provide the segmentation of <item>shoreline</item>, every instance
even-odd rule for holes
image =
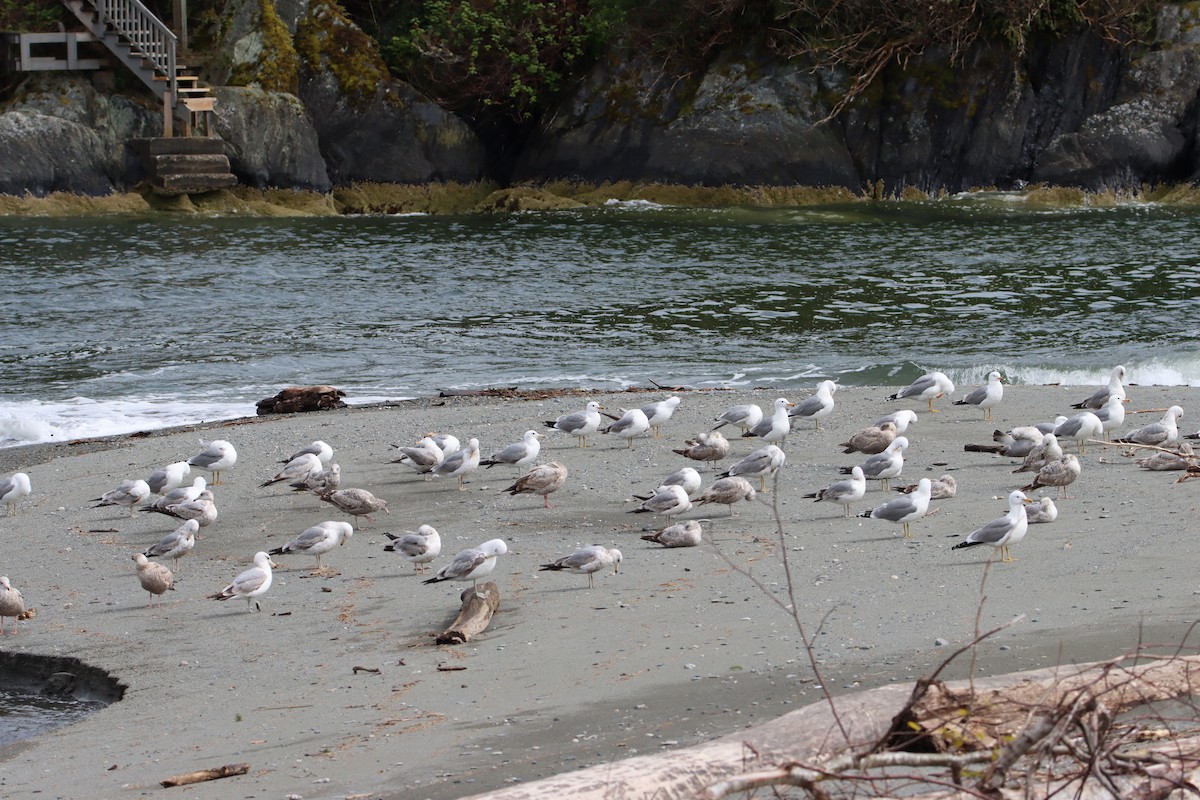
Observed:
[[[27,466],[35,491],[16,516],[0,519],[9,546],[2,566],[39,615],[0,640],[3,650],[80,658],[129,686],[125,699],[77,724],[0,751],[0,786],[12,794],[143,796],[168,775],[240,761],[251,762],[250,775],[189,787],[189,797],[459,797],[614,759],[699,743],[775,717],[821,697],[793,626],[776,603],[787,595],[770,505],[700,508],[684,518],[713,518],[702,547],[666,550],[639,539],[661,522],[630,514],[630,497],[688,462],[670,451],[736,401],[770,406],[775,391],[680,391],[683,402],[660,440],[640,439],[632,451],[604,436],[581,452],[566,435],[547,435],[541,459],[567,462],[572,475],[546,512],[539,497],[504,495],[517,471],[500,467],[476,472],[460,495],[453,480],[426,481],[391,461],[391,445],[436,429],[479,438],[485,456],[546,420],[582,406],[583,390],[545,399],[440,397],[287,416],[256,417],[72,444],[31,445],[0,452],[0,475]],[[986,553],[948,549],[975,527],[1004,513],[1003,495],[1024,483],[1009,459],[961,450],[964,441],[988,442],[991,430],[1053,418],[1094,387],[1008,386],[993,425],[972,408],[884,402],[885,387],[844,387],[820,432],[807,423],[789,437],[778,493],[797,601],[832,693],[917,679],[973,634]],[[1088,448],[1081,477],[1055,523],[1033,526],[1010,564],[990,564],[980,625],[986,629],[1024,613],[1027,619],[979,647],[977,672],[994,674],[1114,656],[1146,641],[1176,646],[1196,616],[1190,569],[1198,546],[1185,534],[1198,504],[1192,484],[1172,484],[1178,473],[1146,473],[1114,449]],[[120,482],[196,452],[200,436],[233,440],[240,458],[216,489],[221,516],[181,563],[176,590],[151,612],[128,559],[174,527],[171,518],[92,506],[88,501]],[[310,578],[312,558],[283,556],[260,614],[203,599],[244,568],[254,550],[278,546],[308,525],[345,516],[309,497],[258,487],[288,454],[318,437],[332,443],[346,486],[364,486],[389,501],[390,510],[325,558],[332,574]],[[884,521],[841,517],[841,507],[800,498],[837,478],[836,469],[862,461],[832,446],[897,407],[918,411],[904,478],[956,474],[960,494],[914,525],[913,541]],[[437,527],[446,542],[435,569],[461,548],[498,535],[510,544],[493,576],[501,590],[500,610],[480,639],[457,647],[436,647],[431,640],[457,613],[460,584],[419,585],[410,565],[383,552],[384,533],[414,529],[424,521]],[[621,573],[599,573],[590,592],[583,576],[538,572],[538,565],[591,542],[623,549]],[[1200,388],[1134,387],[1129,408],[1196,407]],[[594,392],[604,405],[643,404],[667,392]],[[66,751],[75,757],[70,773],[47,768]],[[874,485],[856,512],[889,498]],[[1159,416],[1130,414],[1126,430]],[[759,446],[736,439],[735,457]]]

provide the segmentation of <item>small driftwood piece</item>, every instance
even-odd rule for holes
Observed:
[[[250,771],[250,764],[246,763],[232,764],[178,775],[165,779],[160,782],[163,787],[171,787],[192,784],[245,774]]]
[[[340,399],[346,396],[345,392],[335,387],[327,385],[307,386],[285,388],[273,397],[265,398],[257,402],[257,415],[263,415],[277,413],[290,413],[345,408],[346,404]]]
[[[487,582],[475,588],[467,588],[461,593],[462,606],[457,617],[446,630],[436,638],[436,644],[461,644],[482,633],[487,627],[500,602],[500,595],[498,587],[495,582]]]

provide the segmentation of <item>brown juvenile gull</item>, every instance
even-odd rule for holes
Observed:
[[[669,420],[682,400],[677,396],[672,396],[667,399],[643,406],[641,410],[647,418],[650,430],[655,438],[661,438],[661,426]]]
[[[199,522],[194,519],[187,519],[176,530],[163,537],[155,544],[146,549],[143,553],[146,557],[161,557],[173,559],[173,569],[177,570],[180,558],[191,552],[195,545],[195,535],[199,528]]]
[[[669,548],[698,546],[702,540],[702,528],[699,522],[695,520],[688,520],[667,527],[655,534],[641,536],[643,540],[655,542]]]
[[[939,413],[937,409],[933,409],[933,400],[955,391],[954,385],[946,375],[939,371],[933,371],[922,376],[895,394],[891,395],[886,399],[893,400],[906,398],[927,399],[930,413]]]
[[[394,459],[392,463],[400,463],[411,467],[419,474],[424,475],[426,480],[430,480],[429,473],[443,462],[445,455],[432,436],[428,435],[419,440],[415,446],[399,448],[402,454],[400,458]]]
[[[327,466],[310,474],[301,480],[289,484],[294,491],[301,492],[310,491],[319,494],[340,488],[341,476],[340,464],[333,462]]]
[[[392,541],[383,548],[387,552],[398,552],[407,560],[414,565],[414,570],[423,571],[422,565],[429,563],[441,553],[441,539],[438,531],[428,524],[423,524],[415,531],[408,531],[401,537],[385,531],[385,535]]]
[[[164,509],[153,508],[152,510],[186,520],[196,520],[200,527],[206,527],[215,522],[219,515],[215,502],[215,498],[211,490],[205,489],[193,500],[180,502],[168,506]]]
[[[735,476],[760,476],[760,490],[764,492],[770,491],[766,488],[766,479],[768,475],[774,476],[786,461],[786,456],[780,448],[773,444],[769,444],[749,454],[731,466],[729,470],[716,476],[720,478]]]
[[[871,456],[859,465],[866,479],[870,480],[875,479],[880,480],[885,491],[890,489],[890,479],[899,476],[902,470],[904,461],[904,452],[910,444],[906,436],[898,436],[883,452]],[[852,468],[842,468],[842,474],[852,474]]]
[[[1162,446],[1172,444],[1179,438],[1177,422],[1184,415],[1181,406],[1173,405],[1166,412],[1160,420],[1132,431],[1125,436],[1114,440],[1120,443]]]
[[[802,495],[807,498],[813,498],[815,502],[826,501],[839,503],[844,505],[845,517],[851,517],[850,505],[865,496],[866,480],[862,468],[856,465],[851,471],[851,478],[837,481],[816,492]]]
[[[832,413],[835,406],[833,395],[837,388],[836,382],[829,380],[823,380],[818,385],[815,395],[797,404],[789,414],[793,419],[813,419],[816,430],[820,430],[820,419]]]
[[[527,430],[523,435],[522,440],[511,444],[495,452],[488,458],[480,462],[481,466],[489,469],[498,464],[502,464],[517,467],[519,474],[523,472],[525,465],[534,461],[540,455],[542,434],[532,430]]]
[[[1005,516],[991,521],[982,527],[970,533],[964,541],[955,545],[950,549],[961,549],[983,544],[989,544],[1000,550],[1002,562],[1013,562],[1009,548],[1023,539],[1027,531],[1028,521],[1024,506],[1032,502],[1021,490],[1011,492],[1008,498],[1009,511]]]
[[[956,480],[952,475],[946,474],[936,479],[931,479],[931,499],[936,500],[953,498],[956,494]],[[905,486],[895,487],[895,491],[908,494],[914,492],[919,488],[919,484],[910,484]]]
[[[1117,365],[1112,371],[1107,385],[1099,389],[1087,399],[1070,407],[1077,409],[1099,409],[1106,403],[1109,397],[1114,395],[1119,396],[1122,402],[1126,399],[1126,391],[1123,382],[1126,376],[1126,368],[1122,365]]]
[[[1191,447],[1188,443],[1182,442],[1176,452],[1164,451],[1158,451],[1149,456],[1136,459],[1134,463],[1138,466],[1148,470],[1157,471],[1185,470],[1200,463],[1195,456]]]
[[[173,489],[151,503],[141,507],[141,511],[160,511],[165,512],[169,506],[197,499],[207,486],[207,481],[204,477],[198,476],[193,481],[191,486],[180,486]]]
[[[159,563],[149,561],[144,553],[136,553],[132,557],[136,565],[136,571],[141,587],[149,593],[150,599],[149,606],[154,608],[156,595],[161,606],[161,595],[168,590],[173,590],[173,576],[170,569]]]
[[[432,577],[423,581],[422,584],[432,584],[449,580],[465,581],[470,579],[478,597],[477,580],[488,575],[493,571],[499,556],[508,552],[507,544],[501,539],[492,539],[474,548],[465,549],[456,554],[451,563],[444,566]]]
[[[742,434],[743,438],[756,437],[773,444],[783,442],[792,428],[788,410],[796,405],[785,398],[780,397],[774,401],[774,411],[771,416],[763,419],[759,423]]]
[[[358,488],[349,488],[326,492],[318,496],[323,501],[328,502],[344,512],[356,517],[361,516],[370,521],[374,521],[370,514],[381,510],[389,514],[386,501],[377,497],[367,490]]]
[[[316,571],[321,571],[321,556],[346,542],[353,534],[353,526],[349,523],[338,521],[326,521],[310,527],[282,546],[269,551],[269,555],[276,555],[297,553],[316,556]]]
[[[975,405],[984,411],[983,420],[988,421],[992,420],[992,408],[1002,400],[1003,394],[1003,386],[1001,375],[997,370],[989,373],[987,384],[977,388],[968,393],[960,400],[954,401],[953,405]]]
[[[1021,466],[1013,470],[1013,474],[1024,472],[1037,472],[1047,463],[1061,459],[1064,452],[1058,443],[1057,438],[1052,432],[1044,435],[1040,443],[1036,445],[1027,453]]]
[[[928,511],[931,492],[931,480],[923,477],[918,484],[918,488],[913,492],[891,500],[870,510],[862,512],[859,516],[866,518],[882,519],[902,525],[904,538],[911,538],[910,522],[924,516]]]
[[[578,548],[569,555],[550,563],[541,565],[539,571],[568,571],[574,574],[587,574],[589,582],[589,590],[593,587],[593,574],[611,565],[615,575],[619,570],[619,565],[623,559],[620,550],[595,545]]]
[[[547,421],[543,423],[548,427],[577,437],[579,447],[587,447],[586,438],[598,431],[602,420],[599,411],[604,408],[596,401],[591,401],[587,405],[585,410],[562,415],[552,421]]]
[[[733,476],[718,479],[696,498],[694,503],[698,506],[708,503],[720,503],[728,506],[730,513],[730,517],[736,516],[733,509],[733,504],[742,501],[751,502],[755,499],[756,493],[752,485],[744,478]]]
[[[755,427],[763,418],[763,410],[756,404],[738,404],[730,407],[715,418],[716,425],[711,431],[715,431],[726,424],[732,424],[741,429],[744,433]]]
[[[633,439],[645,433],[650,429],[649,421],[646,415],[640,408],[625,410],[621,417],[603,429],[603,433],[608,434],[610,433],[626,439],[630,450],[634,446]]]
[[[551,507],[548,501],[548,495],[562,488],[568,476],[568,470],[562,463],[555,461],[545,464],[537,465],[507,488],[503,490],[513,496],[524,493],[537,494],[543,496],[545,509]]]
[[[730,453],[730,444],[724,435],[718,431],[702,432],[691,439],[685,440],[683,448],[673,450],[673,452],[695,461],[716,463],[724,459]]]
[[[190,465],[185,461],[174,462],[154,471],[146,478],[146,482],[152,494],[164,495],[182,485],[183,481],[190,472]]]
[[[447,455],[441,464],[432,469],[431,473],[436,477],[457,477],[459,491],[465,491],[465,478],[479,467],[480,461],[479,442],[477,438],[470,438],[467,449],[454,452]]]
[[[895,424],[891,422],[886,422],[881,425],[863,428],[854,433],[847,441],[837,445],[845,449],[841,452],[848,454],[857,452],[869,455],[877,454],[886,449],[897,436],[897,430]]]
[[[1049,462],[1042,467],[1031,483],[1022,487],[1022,491],[1029,492],[1045,486],[1053,486],[1058,487],[1058,499],[1071,499],[1067,493],[1067,487],[1081,475],[1081,465],[1077,457],[1071,453],[1066,453],[1061,459]]]
[[[224,440],[213,440],[205,443],[201,452],[189,459],[188,464],[211,472],[213,477],[212,486],[220,485],[220,474],[222,470],[232,468],[237,460],[237,453],[232,444]]]
[[[1030,524],[1054,522],[1058,515],[1058,510],[1053,499],[1047,496],[1043,496],[1038,501],[1025,506],[1025,511],[1027,519]]]
[[[241,573],[229,584],[220,591],[207,597],[208,599],[221,600],[226,600],[232,597],[245,597],[251,610],[262,610],[258,598],[267,592],[272,584],[273,574],[272,569],[277,566],[270,558],[268,553],[260,551],[254,555],[254,566]]]
[[[17,472],[0,482],[0,498],[5,503],[6,515],[14,514],[20,499],[31,494],[31,484],[28,474],[21,472]]]
[[[0,576],[0,635],[4,634],[4,617],[10,617],[14,618],[13,633],[17,632],[16,622],[18,617],[25,613],[26,607],[21,592],[13,586],[7,576]]]
[[[642,502],[638,508],[632,510],[628,513],[651,513],[665,515],[669,524],[673,516],[689,511],[693,507],[684,487],[677,485],[663,487],[652,496]]]
[[[96,507],[115,505],[128,506],[131,518],[136,516],[136,506],[147,499],[150,495],[150,489],[146,481],[141,479],[131,480],[126,479],[114,489],[107,492],[101,497],[96,499],[97,503]]]
[[[283,481],[293,481],[302,480],[311,474],[324,468],[322,463],[317,455],[310,453],[301,453],[288,461],[282,469],[272,478],[263,482],[258,487],[262,488]]]

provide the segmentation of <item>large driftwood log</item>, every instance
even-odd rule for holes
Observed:
[[[440,644],[460,644],[466,642],[486,629],[494,613],[499,608],[500,596],[498,586],[493,581],[463,590],[461,596],[462,606],[457,617],[449,627],[437,637],[436,642]]]
[[[347,407],[341,398],[346,396],[345,392],[335,387],[326,385],[285,388],[273,397],[265,398],[257,402],[257,415],[264,415],[274,413],[290,413],[342,408]]]
[[[169,787],[185,785],[214,780],[248,773],[250,769],[250,764],[246,763],[225,765],[220,767],[202,770],[170,777],[161,781],[162,787]]]

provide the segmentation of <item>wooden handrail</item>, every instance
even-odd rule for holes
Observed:
[[[129,42],[131,51],[152,64],[156,71],[166,76],[172,105],[179,98],[176,55],[177,51],[177,37],[162,21],[139,0],[85,0],[95,8],[103,25],[110,27]]]

